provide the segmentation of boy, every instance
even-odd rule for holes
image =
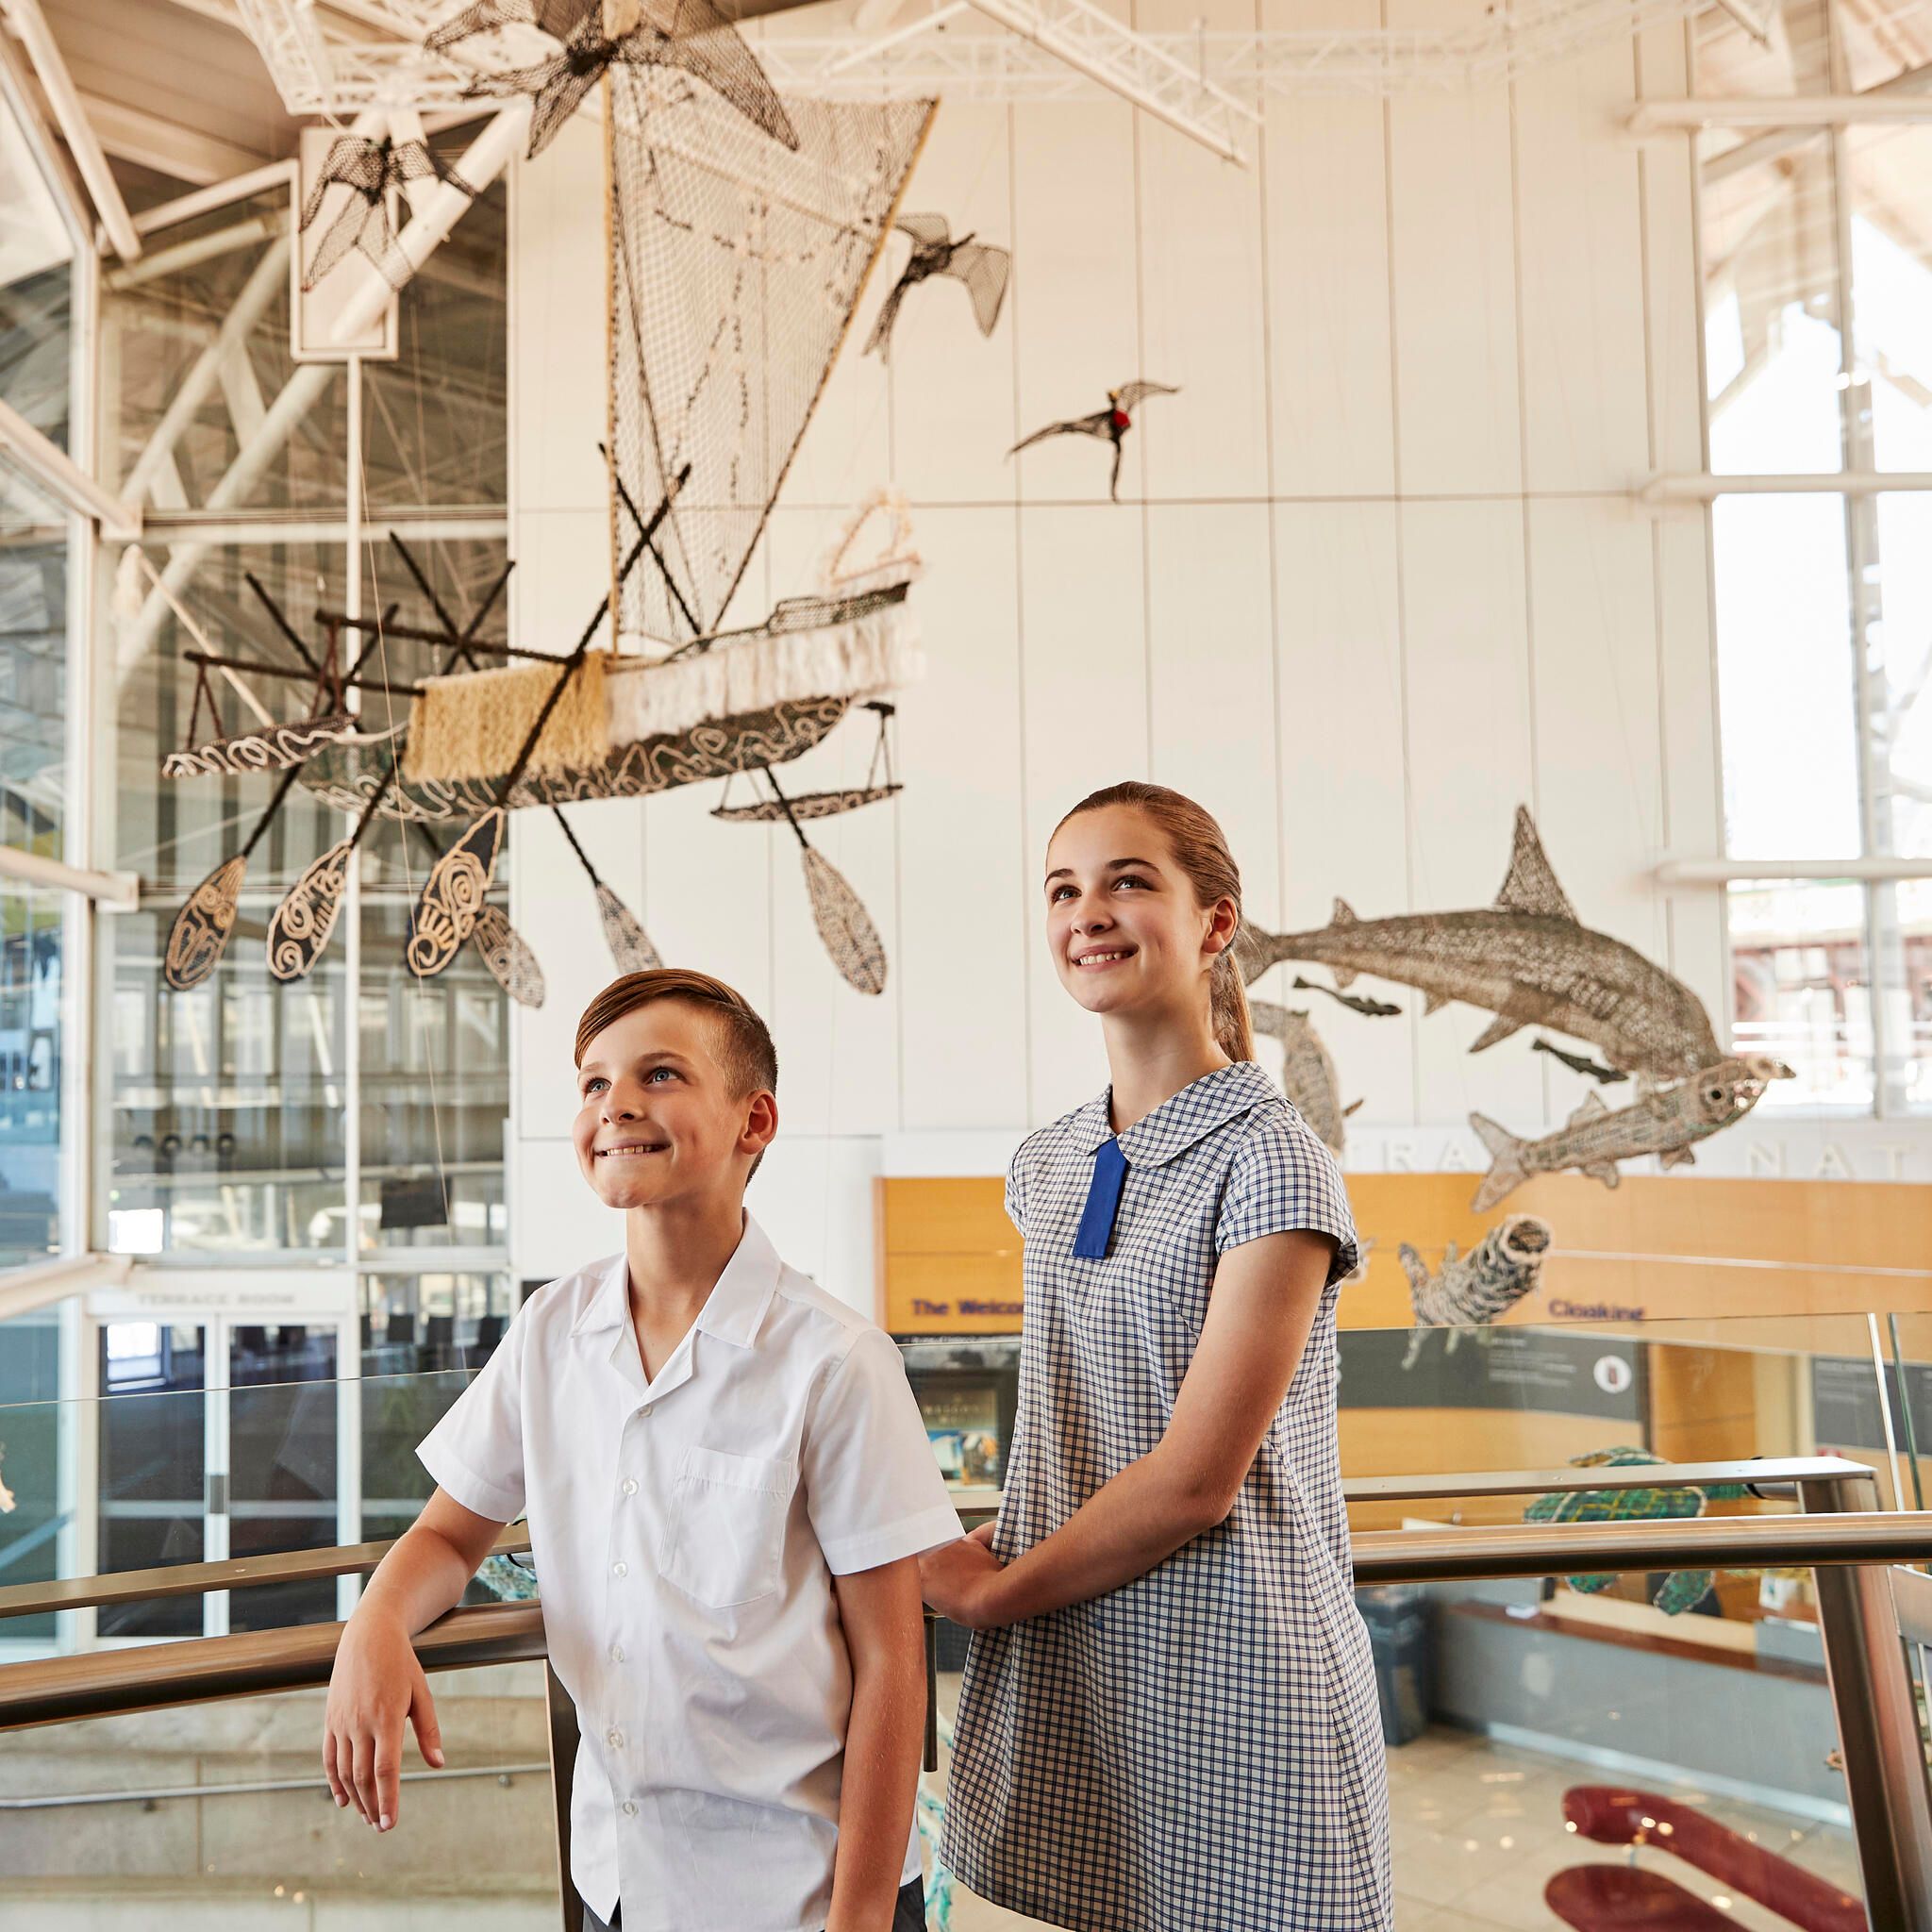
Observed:
[[[374,1575],[340,1642],[325,1718],[325,1764],[334,1795],[384,1831],[395,1823],[404,1716],[432,1767],[443,1763],[430,1696],[408,1638],[455,1605],[505,1522],[527,1513],[552,1665],[576,1703],[581,1734],[572,1805],[572,1874],[592,1932],[913,1932],[924,1925],[913,1808],[924,1712],[924,1646],[916,1556],[961,1533],[894,1347],[884,1333],[784,1264],[741,1206],[744,1188],[777,1129],[775,1054],[764,1024],[736,991],[705,974],[661,970],[622,976],[593,1001],[578,1024],[576,1156],[596,1195],[625,1212],[625,1252],[549,1284],[524,1307],[488,1364],[418,1450],[437,1491]]]

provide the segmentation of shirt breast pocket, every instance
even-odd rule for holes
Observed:
[[[659,1568],[666,1580],[710,1608],[729,1608],[750,1604],[774,1593],[780,1585],[786,1520],[796,1479],[796,1466],[789,1459],[755,1457],[696,1446],[687,1450],[675,1483]]]

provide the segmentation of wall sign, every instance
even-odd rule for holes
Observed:
[[[1352,1330],[1340,1332],[1341,1407],[1412,1407],[1526,1411],[1598,1417],[1641,1427],[1648,1409],[1640,1343],[1591,1335],[1570,1335],[1506,1325],[1491,1329],[1481,1343],[1463,1331],[1453,1354],[1447,1350],[1447,1331],[1427,1331],[1413,1368],[1403,1368],[1411,1338],[1401,1330]]]

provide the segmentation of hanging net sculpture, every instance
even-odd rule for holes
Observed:
[[[533,96],[529,158],[541,153],[606,73],[625,68],[678,70],[696,78],[767,138],[794,148],[798,142],[791,121],[759,62],[730,20],[709,0],[475,0],[436,27],[425,40],[426,49],[487,65],[466,91],[475,98]],[[535,58],[500,66],[492,58],[533,30],[552,43]]]
[[[714,92],[668,69],[612,70],[607,127],[610,205],[610,453],[619,491],[634,504],[655,505],[682,468],[691,473],[645,562],[618,590],[620,649],[715,631],[748,562],[883,245],[937,104],[926,100],[859,104],[787,101],[796,149],[782,147]],[[625,538],[613,524],[613,568]]]

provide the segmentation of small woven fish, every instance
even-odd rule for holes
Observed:
[[[541,968],[534,954],[499,908],[487,903],[478,909],[471,928],[470,941],[492,976],[509,997],[521,1005],[534,1008],[542,1007],[547,990]]]
[[[414,911],[404,958],[418,977],[433,977],[447,968],[469,937],[484,906],[505,830],[505,813],[500,807],[485,811],[440,858],[429,873]]]
[[[181,992],[198,986],[211,974],[225,949],[236,921],[239,892],[247,865],[246,853],[226,858],[197,886],[170,926],[162,969],[167,985]]]
[[[606,941],[619,974],[660,969],[664,961],[636,917],[608,886],[598,880],[595,885],[595,895]]]
[[[303,767],[295,763],[283,772],[269,803],[242,849],[225,860],[202,880],[172,922],[163,958],[163,978],[173,991],[187,991],[206,981],[219,961],[236,924],[239,893],[251,855],[276,816]]]
[[[837,971],[857,991],[874,996],[883,992],[887,975],[887,959],[882,942],[861,901],[838,870],[814,848],[802,844],[801,858],[817,930]]]
[[[270,922],[267,943],[269,968],[275,980],[289,982],[305,977],[317,962],[331,938],[346,891],[349,860],[356,842],[351,838],[338,842],[311,863],[275,908]]]
[[[333,933],[346,891],[352,857],[396,776],[393,759],[386,775],[370,798],[350,836],[327,850],[308,867],[277,906],[270,923],[267,944],[268,962],[273,977],[288,983],[305,977],[319,960]]]

